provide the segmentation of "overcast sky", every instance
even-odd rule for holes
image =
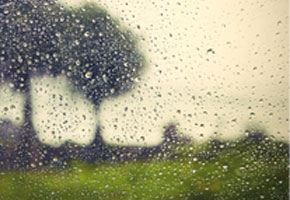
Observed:
[[[193,1],[113,1],[99,0],[99,4],[103,6],[117,18],[121,19],[121,23],[135,31],[142,38],[141,47],[146,53],[150,65],[135,90],[123,97],[109,100],[102,105],[100,117],[104,138],[114,141],[118,138],[123,138],[125,142],[135,143],[142,135],[148,143],[152,144],[160,140],[162,126],[171,122],[180,124],[179,130],[191,136],[196,140],[203,140],[213,136],[215,131],[220,138],[234,138],[243,134],[247,126],[254,126],[266,129],[268,133],[277,138],[288,140],[288,1],[232,1],[224,0],[202,1],[197,0]],[[125,106],[135,111],[133,113],[123,111]],[[112,125],[116,123],[117,129]]]

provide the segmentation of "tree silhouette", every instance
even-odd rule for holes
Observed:
[[[36,1],[32,0],[0,0],[0,83],[11,82],[14,90],[25,94],[26,98],[24,112],[25,121],[21,129],[21,145],[16,146],[19,152],[19,156],[15,159],[25,167],[36,166],[47,156],[45,152],[51,148],[40,144],[36,136],[31,119],[31,99],[30,94],[31,90],[30,81],[31,77],[46,75],[54,77],[60,75],[66,76],[74,88],[95,104],[97,109],[104,98],[111,96],[118,95],[129,90],[134,82],[135,77],[138,76],[144,64],[144,60],[137,47],[135,39],[129,31],[120,29],[120,25],[103,10],[93,3],[88,3],[78,8],[67,8],[62,6],[51,0]]]

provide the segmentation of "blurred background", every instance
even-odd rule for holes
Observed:
[[[206,1],[175,1],[167,0],[157,1],[61,0],[57,1],[49,0],[0,0],[0,200],[28,199],[117,199],[167,199],[179,200],[211,199],[288,199],[289,188],[288,171],[289,146],[288,43],[288,1],[228,1],[224,0]]]
[[[136,88],[122,97],[109,100],[102,104],[100,117],[103,128],[103,136],[107,142],[118,143],[117,139],[127,144],[143,144],[152,145],[160,142],[162,126],[167,123],[176,123],[180,131],[190,136],[196,141],[205,141],[210,138],[231,139],[238,138],[248,129],[254,128],[263,130],[273,137],[278,140],[288,141],[288,28],[288,1],[282,1],[239,1],[231,2],[222,0],[214,1],[128,1],[124,2],[99,0],[99,4],[107,9],[123,23],[139,35],[141,47],[148,59],[148,67],[138,81]],[[135,111],[133,115],[127,112],[124,117],[126,107]],[[119,119],[117,123],[118,128],[114,129],[114,120],[111,116]],[[144,136],[145,141],[137,141],[140,136]]]

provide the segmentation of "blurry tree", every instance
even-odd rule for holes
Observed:
[[[76,8],[72,8],[64,7],[52,0],[44,0],[40,1],[32,0],[0,0],[0,83],[9,82],[14,90],[25,94],[26,100],[24,109],[25,121],[21,129],[21,143],[17,147],[18,156],[14,158],[16,168],[21,165],[25,167],[41,165],[45,162],[49,153],[46,152],[52,151],[51,147],[40,144],[36,136],[31,119],[30,79],[34,76],[40,76],[44,75],[53,76],[63,75],[67,77],[76,90],[81,92],[84,96],[95,104],[97,109],[102,100],[109,96],[118,95],[130,89],[135,79],[144,65],[144,59],[137,49],[136,42],[131,33],[126,30],[121,30],[120,25],[103,10],[93,3],[88,3]],[[99,137],[96,137],[95,143],[100,143]]]

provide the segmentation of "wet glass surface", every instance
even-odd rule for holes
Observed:
[[[7,200],[12,199],[143,199],[288,199],[288,159],[289,155],[288,116],[288,2],[252,2],[238,1],[230,4],[223,0],[213,2],[195,1],[128,1],[42,0],[0,0],[0,199]]]

